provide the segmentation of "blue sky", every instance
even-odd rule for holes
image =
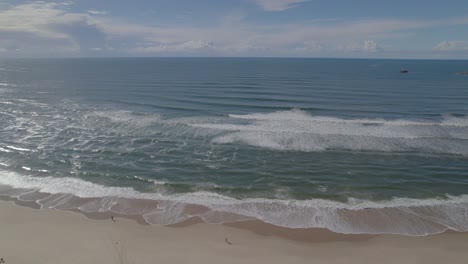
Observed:
[[[141,0],[126,1],[120,0],[97,1],[93,0],[57,1],[38,1],[0,0],[0,57],[103,57],[126,56],[144,57],[167,56],[303,57],[402,58],[468,59],[468,0],[429,1],[309,0]]]

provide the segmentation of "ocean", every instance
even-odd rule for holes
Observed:
[[[468,231],[468,77],[455,73],[468,70],[467,61],[420,60],[245,58],[92,58],[86,59],[0,59],[0,197],[36,203],[43,208],[62,210],[78,210],[86,213],[101,212],[141,216],[150,224],[169,225],[197,216],[209,224],[256,219],[279,226],[294,228],[325,228],[340,233],[427,235],[451,230]],[[407,68],[410,73],[400,74],[400,68]]]

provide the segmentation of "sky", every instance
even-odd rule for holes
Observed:
[[[131,0],[110,0],[40,1],[0,0],[0,57],[170,57],[174,56],[191,57],[313,57],[368,58],[462,59],[468,59],[468,0],[425,1],[413,0],[372,1],[368,0]]]

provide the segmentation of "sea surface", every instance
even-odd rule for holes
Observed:
[[[468,77],[454,73],[468,70],[467,61],[322,59],[228,58],[108,58],[104,59],[0,59],[0,196],[25,201],[33,201],[45,208],[140,215],[150,224],[173,224],[197,216],[209,223],[258,219],[275,225],[294,228],[325,228],[342,233],[385,233],[415,235],[427,235],[447,230],[468,231]],[[400,74],[400,68],[409,68],[409,74]]]

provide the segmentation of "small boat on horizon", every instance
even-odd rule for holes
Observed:
[[[408,73],[410,72],[406,69],[402,68],[400,69],[400,73]]]

